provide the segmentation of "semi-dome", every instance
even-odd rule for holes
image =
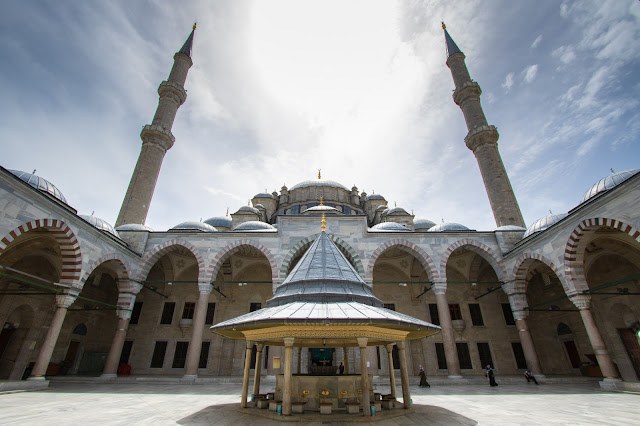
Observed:
[[[388,215],[395,214],[402,214],[409,215],[409,214],[406,210],[401,207],[394,207],[387,212]]]
[[[435,226],[437,224],[436,223],[427,219],[420,218],[422,219],[415,219],[414,222],[414,229],[417,230],[427,230]]]
[[[211,217],[203,222],[214,227],[222,227],[231,228],[232,223],[232,219],[231,218],[222,216],[223,217]]]
[[[465,226],[458,223],[442,223],[437,225],[436,225],[429,229],[428,230],[427,232],[433,232],[454,231],[467,231],[470,229]]]
[[[388,206],[386,205],[381,205],[376,208],[376,212],[381,211],[388,210]]]
[[[145,225],[141,224],[124,224],[122,225],[117,227],[115,231],[145,231],[152,232],[155,231],[151,228]]]
[[[307,180],[299,183],[290,188],[289,191],[291,191],[302,188],[313,187],[331,187],[346,190],[344,191],[349,191],[345,186],[337,182],[330,180],[317,179],[315,180]]]
[[[216,228],[208,224],[203,222],[193,221],[189,221],[178,224],[169,230],[184,230],[204,232],[217,232]]]
[[[524,238],[535,233],[545,230],[566,217],[568,213],[564,213],[560,214],[551,214],[539,219],[529,226],[523,237]]]
[[[83,219],[98,229],[108,232],[115,236],[119,238],[119,236],[117,232],[112,225],[102,219],[99,218],[92,215],[78,215]]]
[[[274,230],[277,228],[267,223],[259,221],[248,221],[240,224],[233,229],[235,231],[255,231]]]
[[[373,226],[370,231],[409,231],[409,229],[405,226],[401,224],[394,222],[383,222]]]
[[[311,214],[315,213],[319,214],[324,213],[339,213],[339,211],[334,207],[333,207],[326,205],[318,205],[310,208],[309,208],[302,213],[305,214]]]
[[[379,200],[386,201],[386,200],[382,195],[378,194],[371,194],[366,197],[366,201],[375,200]]]
[[[600,180],[593,185],[584,195],[581,201],[581,203],[586,201],[591,198],[595,196],[599,193],[607,191],[623,182],[640,171],[640,169],[631,169],[628,170],[612,174]]]
[[[256,203],[254,207],[257,209],[263,208],[261,209],[266,209],[264,205],[259,203],[257,205]]]
[[[253,196],[255,197],[252,198],[264,198],[275,199],[275,198],[272,194],[264,193],[259,193]]]
[[[8,170],[14,175],[38,190],[49,193],[52,196],[66,204],[68,204],[66,199],[59,189],[54,185],[50,182],[45,179],[34,174],[16,170]]]
[[[259,215],[261,213],[257,209],[251,206],[241,206],[236,213],[243,212],[247,212],[257,214]]]

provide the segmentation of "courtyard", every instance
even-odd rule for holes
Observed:
[[[414,408],[404,416],[391,417],[389,413],[396,414],[402,409],[382,412],[379,421],[369,423],[362,415],[330,417],[309,413],[299,417],[269,416],[255,408],[240,410],[239,405],[241,387],[240,383],[212,383],[192,385],[183,385],[175,383],[78,383],[53,381],[48,389],[42,391],[7,393],[0,395],[0,424],[115,424],[137,425],[154,424],[273,425],[296,419],[305,424],[343,424],[347,419],[361,424],[392,425],[428,424],[453,425],[578,424],[582,425],[605,424],[640,424],[640,394],[603,392],[596,382],[564,384],[533,384],[504,382],[495,389],[479,383],[453,386],[435,384],[430,388],[411,387]],[[378,391],[386,392],[385,386],[378,386]]]

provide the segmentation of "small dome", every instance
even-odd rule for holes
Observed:
[[[470,229],[465,226],[457,223],[442,223],[437,225],[436,225],[429,229],[428,228],[428,232],[433,232],[454,231],[467,231]]]
[[[515,225],[504,225],[495,229],[495,231],[526,231],[526,228]]]
[[[256,198],[265,198],[272,199],[276,198],[271,194],[265,193],[259,193],[253,196],[254,200]]]
[[[231,228],[232,223],[232,219],[228,217],[211,217],[203,222],[207,224],[214,227],[222,227]]]
[[[247,213],[253,213],[258,215],[261,213],[256,208],[249,206],[241,206],[236,213],[244,212]]]
[[[333,207],[326,205],[318,205],[310,208],[304,211],[303,214],[312,213],[338,213],[339,211],[334,207]]]
[[[383,222],[373,226],[370,231],[410,231],[404,225],[394,222]]]
[[[599,193],[607,191],[618,185],[637,173],[640,172],[640,169],[632,169],[612,174],[602,179],[594,184],[584,195],[580,203],[582,203],[595,196]]]
[[[295,185],[288,190],[291,191],[301,188],[312,187],[330,187],[337,188],[349,191],[345,186],[337,182],[329,180],[315,179],[317,180],[309,180],[301,182]]]
[[[240,224],[233,229],[235,231],[262,231],[269,230],[273,231],[277,229],[268,223],[257,221],[248,221]]]
[[[404,209],[400,207],[396,207],[391,209],[386,213],[390,215],[393,214],[402,214],[409,215],[409,213]]]
[[[386,201],[386,200],[382,195],[378,194],[371,194],[366,197],[366,201],[375,200],[379,200]]]
[[[117,231],[145,231],[151,232],[155,231],[151,228],[145,225],[141,224],[124,224],[116,228]]]
[[[66,199],[59,189],[54,185],[45,179],[38,176],[34,174],[16,170],[8,170],[14,175],[38,190],[48,193],[57,199],[61,201],[66,204],[68,204]]]
[[[120,238],[114,227],[107,222],[99,218],[92,215],[91,216],[87,215],[78,215],[83,219],[98,229],[108,232],[117,237]]]
[[[266,209],[263,204],[258,203],[258,205],[257,203],[254,207],[257,209],[263,209],[267,210]]]
[[[388,210],[388,206],[386,205],[381,205],[376,208],[376,212],[381,211]]]
[[[435,226],[437,224],[427,219],[415,219],[414,222],[414,229],[417,230],[427,230]]]
[[[545,230],[566,217],[568,213],[563,213],[561,214],[556,214],[548,215],[536,221],[531,225],[529,227],[525,233],[523,237],[524,238],[535,233]]]
[[[169,230],[187,230],[191,231],[210,232],[217,232],[216,228],[208,224],[203,222],[193,221],[189,221],[178,224]]]

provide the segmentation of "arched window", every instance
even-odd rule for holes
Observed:
[[[74,329],[72,333],[73,334],[75,334],[85,336],[87,333],[87,328],[85,324],[83,323],[79,323]]]
[[[558,336],[567,335],[572,334],[572,331],[569,326],[564,323],[559,323],[558,327],[557,328],[557,332]]]

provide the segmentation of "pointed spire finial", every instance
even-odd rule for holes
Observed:
[[[320,205],[323,205],[323,196],[321,196],[320,199]]]
[[[194,22],[192,29],[192,30],[196,30],[197,22]]]
[[[442,29],[445,30],[446,30],[446,26],[444,22],[445,21],[440,22],[442,23]],[[195,27],[194,28],[195,30]]]
[[[614,174],[615,174],[615,172],[613,168],[610,168],[611,173]],[[35,174],[35,169],[34,172]]]
[[[251,206],[251,201],[249,198],[248,202],[248,206]]]
[[[227,207],[226,212],[226,217],[230,216],[229,215],[229,207]]]
[[[318,178],[320,181],[321,177],[321,169],[318,169]]]
[[[325,232],[325,222],[326,224],[325,218],[325,214],[323,211],[322,215],[321,224],[321,228],[322,232]]]
[[[394,203],[394,207],[397,207],[397,204],[395,200]]]

